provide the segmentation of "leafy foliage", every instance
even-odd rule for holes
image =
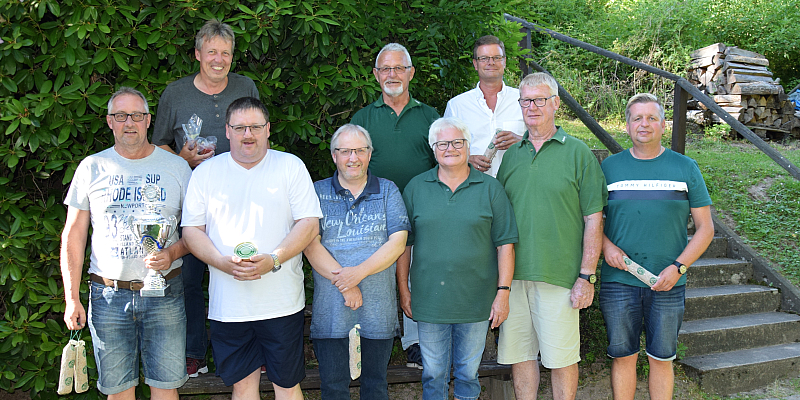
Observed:
[[[246,1],[192,0],[181,1],[151,0],[121,2],[109,0],[40,0],[0,2],[0,167],[0,358],[0,390],[30,390],[33,398],[54,398],[60,352],[68,337],[62,319],[64,301],[58,267],[59,235],[65,220],[64,193],[80,160],[111,145],[113,140],[103,118],[108,97],[120,85],[132,86],[144,92],[154,112],[165,85],[198,70],[193,56],[194,34],[207,19],[218,18],[232,25],[237,35],[233,70],[253,78],[271,114],[274,147],[299,155],[316,178],[329,176],[333,169],[328,150],[330,135],[356,111],[379,96],[379,89],[371,72],[378,49],[392,40],[407,46],[417,69],[411,95],[443,111],[446,100],[472,86],[476,79],[469,60],[471,46],[478,37],[491,32],[506,40],[509,58],[517,57],[518,28],[502,20],[499,0],[465,0],[453,2],[426,0],[286,0]],[[99,397],[94,389],[76,398]],[[96,376],[93,358],[89,356],[90,376]]]
[[[788,92],[800,81],[800,45],[796,39],[800,34],[800,6],[793,0],[754,0],[750,1],[730,0],[711,1],[697,0],[548,0],[533,2],[518,0],[509,0],[510,13],[586,42],[685,77],[692,51],[717,42],[762,53],[770,60],[770,69],[779,77]],[[586,109],[598,119],[621,116],[628,97],[638,92],[652,92],[670,104],[674,87],[672,82],[539,34],[533,34],[534,55]]]

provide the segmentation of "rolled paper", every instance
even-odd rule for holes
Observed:
[[[88,379],[88,370],[87,366],[85,342],[79,339],[76,343],[76,352],[74,374],[75,372],[74,381],[75,389],[76,393],[82,393],[88,390],[89,386]]]
[[[497,135],[497,133],[501,132],[503,130],[498,128],[493,136],[490,141],[486,151],[485,150],[484,156],[488,158],[491,161],[495,156],[498,150],[496,148],[494,144],[494,140],[496,139]]]
[[[357,324],[349,331],[349,366],[351,379],[354,380],[359,378],[361,374],[361,351],[360,334],[358,331],[361,325]]]
[[[61,365],[57,393],[63,395],[71,393],[73,387],[77,341],[71,339],[64,348],[62,354]]]
[[[651,287],[658,281],[658,277],[653,274],[640,265],[629,258],[624,256],[623,260],[626,265],[628,272],[633,275],[642,282]]]

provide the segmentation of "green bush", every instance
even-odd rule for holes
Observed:
[[[330,175],[334,168],[328,153],[329,137],[337,127],[349,121],[353,113],[380,95],[371,71],[377,51],[390,40],[406,44],[418,69],[411,87],[413,95],[443,112],[446,100],[474,85],[476,79],[469,60],[469,50],[477,37],[493,32],[508,42],[509,57],[517,57],[518,28],[502,20],[500,0],[435,1],[431,0],[241,1],[197,0],[189,2],[154,0],[119,2],[108,0],[40,0],[0,2],[0,161],[0,359],[0,389],[30,391],[33,398],[55,398],[60,352],[69,335],[62,321],[64,302],[59,267],[59,237],[65,217],[64,194],[78,164],[83,158],[110,146],[113,140],[104,120],[105,105],[111,93],[122,84],[143,90],[154,112],[165,85],[198,70],[193,54],[194,34],[207,19],[218,18],[232,25],[237,35],[233,70],[253,78],[271,114],[272,140],[276,147],[296,154],[304,160],[315,179]],[[75,397],[99,397],[96,389]],[[97,376],[90,353],[90,376]]]

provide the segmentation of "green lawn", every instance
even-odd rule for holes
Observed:
[[[716,139],[697,139],[686,145],[686,154],[697,161],[703,174],[715,207],[744,239],[762,255],[774,263],[777,269],[796,286],[800,286],[800,182],[792,178],[788,173],[748,142]],[[579,120],[562,119],[556,120],[568,133],[583,140],[593,149],[605,148]],[[631,147],[630,141],[621,122],[604,121],[600,124],[625,148]],[[796,142],[788,145],[772,145],[795,165],[800,165],[800,145]],[[665,146],[670,147],[671,132],[666,132],[663,141]]]

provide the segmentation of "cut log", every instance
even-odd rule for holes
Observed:
[[[753,120],[754,114],[754,108],[749,108],[745,110],[746,111],[742,114],[743,116],[744,117],[740,120],[744,123],[747,123]]]
[[[700,59],[695,59],[690,62],[690,68],[704,68],[710,66],[715,65],[715,63],[714,56],[707,56],[709,57],[698,58]]]
[[[774,95],[770,96],[766,96],[765,99],[766,99],[765,106],[768,108],[774,109],[778,109],[780,108],[778,104],[777,97]]]
[[[748,64],[746,63],[732,62],[727,60],[724,64],[723,69],[730,69],[732,68],[737,69],[741,69],[757,71],[768,71],[766,66]]]
[[[733,84],[734,83],[757,82],[775,83],[771,76],[766,76],[750,75],[738,73],[729,70],[727,74],[727,83]]]
[[[766,107],[767,105],[767,96],[759,96],[755,97],[757,101],[757,106],[760,107]]]
[[[748,100],[748,107],[753,108],[757,107],[758,106],[758,102],[756,98],[757,96],[750,96]]]
[[[716,43],[711,45],[710,45],[697,50],[691,53],[691,58],[695,59],[704,57],[708,56],[712,56],[716,53],[724,53],[726,46],[721,43]]]
[[[761,69],[734,68],[729,67],[727,65],[719,70],[722,71],[726,74],[734,73],[747,75],[764,76],[771,77],[774,75],[770,71],[765,68],[767,67],[761,67]]]
[[[753,58],[749,57],[739,56],[731,55],[733,56],[728,56],[724,59],[728,62],[744,63],[764,66],[768,66],[770,62],[766,59],[760,58]]]
[[[755,52],[742,49],[735,46],[731,46],[733,47],[728,47],[723,51],[726,56],[734,55],[732,56],[741,56],[753,58],[760,58],[765,59],[765,56]]]
[[[777,94],[781,92],[782,88],[778,85],[771,84],[763,82],[752,82],[748,83],[736,83],[731,85],[730,94]]]

